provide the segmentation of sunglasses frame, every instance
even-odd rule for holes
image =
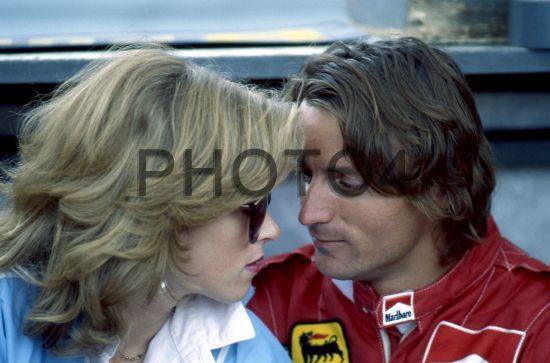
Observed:
[[[247,203],[241,207],[243,211],[249,218],[249,226],[248,231],[249,239],[249,243],[253,244],[257,242],[259,237],[259,232],[267,214],[267,210],[269,205],[271,201],[271,192],[263,198],[255,202]]]

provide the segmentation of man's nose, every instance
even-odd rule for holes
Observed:
[[[301,209],[299,215],[299,220],[301,224],[308,226],[320,223],[328,223],[333,217],[334,200],[331,201],[331,196],[326,186],[321,183],[312,183],[309,187],[306,194],[302,199],[301,204]]]

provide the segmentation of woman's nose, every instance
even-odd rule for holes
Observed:
[[[260,232],[258,239],[260,241],[265,241],[263,242],[272,241],[278,239],[281,233],[280,228],[273,218],[271,214],[268,212],[263,223],[261,227]]]

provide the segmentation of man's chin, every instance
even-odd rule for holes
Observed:
[[[337,258],[333,256],[328,256],[323,254],[316,251],[315,255],[315,259],[316,265],[318,269],[322,274],[336,279],[343,280],[352,280],[356,278],[355,274],[350,270],[350,266],[349,261]]]

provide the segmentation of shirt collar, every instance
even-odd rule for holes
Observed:
[[[144,363],[159,362],[199,362],[214,363],[212,351],[238,342],[254,338],[255,334],[253,326],[246,310],[241,302],[225,304],[201,295],[196,295],[178,304],[174,313],[152,340],[145,358]]]

